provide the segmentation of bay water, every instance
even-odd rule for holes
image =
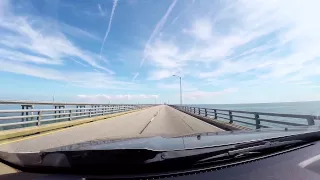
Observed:
[[[216,109],[233,110],[237,110],[255,112],[275,113],[288,114],[307,115],[320,116],[320,101],[310,101],[306,102],[291,102],[269,103],[262,103],[240,104],[193,104],[189,106]],[[295,118],[271,117],[272,116],[259,116],[263,119],[275,120],[285,122],[292,122],[300,124],[307,125],[307,121],[305,119]],[[286,127],[286,125],[283,125],[265,122],[260,123],[269,127]],[[235,120],[238,120],[255,124],[254,120],[250,120],[241,118],[235,118]],[[234,122],[237,124],[248,127],[252,128],[254,127],[244,123]],[[320,120],[315,120],[315,125],[320,125]],[[221,119],[217,119],[228,122],[228,120]],[[225,118],[226,116],[221,115]],[[244,114],[237,114],[240,115]],[[247,116],[249,115],[244,115]]]
[[[306,102],[291,102],[269,103],[263,103],[241,104],[194,104],[189,106],[208,108],[224,109],[229,110],[239,110],[257,112],[276,113],[289,114],[293,114],[310,115],[319,116],[320,114],[320,101],[310,101]]]

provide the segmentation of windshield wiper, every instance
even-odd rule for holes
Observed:
[[[231,145],[216,147],[196,149],[178,151],[174,151],[166,152],[161,153],[161,157],[163,161],[175,161],[180,160],[185,161],[189,163],[194,163],[211,162],[215,162],[240,158],[267,153],[273,151],[279,148],[283,149],[305,143],[305,141],[301,140],[289,140],[287,141],[262,141],[251,143],[247,143],[236,145]]]
[[[272,142],[268,141],[264,142],[264,144],[248,147],[231,150],[228,151],[224,153],[218,155],[205,158],[202,159],[197,162],[206,162],[214,160],[221,160],[227,158],[239,158],[248,157],[254,155],[258,155],[269,152],[275,149],[280,148],[284,149],[290,147],[300,144],[305,142],[301,140],[292,140],[290,141],[278,141]]]
[[[238,161],[239,159],[254,155],[259,155],[266,153],[275,152],[290,147],[295,147],[308,142],[303,140],[282,140],[261,141],[213,147],[174,151],[156,151],[144,149],[100,150],[70,151],[43,152],[33,153],[10,153],[0,152],[0,158],[2,162],[23,171],[31,172],[60,173],[81,173],[85,172],[88,174],[109,174],[107,175],[121,174],[157,173],[187,169],[204,165],[209,163],[211,165],[218,165]]]
[[[280,153],[307,146],[320,138],[318,131],[306,133],[290,136],[281,137],[272,139],[268,139],[211,147],[202,147],[191,149],[169,151],[142,149],[112,149],[106,150],[100,149],[96,150],[64,151],[45,151],[30,153],[16,153],[0,152],[0,161],[19,170],[29,172],[56,173],[71,173],[80,174],[85,172],[88,174],[102,174],[107,175],[128,174],[151,173],[162,173],[170,171],[178,171],[198,167],[217,166],[221,166],[261,157],[271,156],[274,154]]]

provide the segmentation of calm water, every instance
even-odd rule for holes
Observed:
[[[310,102],[296,102],[274,103],[267,103],[245,104],[200,104],[192,105],[192,106],[208,108],[226,109],[229,110],[242,110],[246,111],[263,112],[273,113],[294,114],[313,115],[317,116],[320,115],[320,101],[314,101]]]
[[[216,109],[237,110],[249,111],[256,112],[277,113],[288,114],[292,114],[311,115],[320,116],[320,101],[314,101],[310,102],[295,102],[273,103],[266,103],[244,104],[201,104],[189,105],[191,106]],[[266,116],[259,116],[263,119],[274,120],[285,122],[293,122],[305,125],[307,125],[307,121],[305,119],[276,117]],[[286,127],[285,125],[281,125],[272,123],[265,122],[261,122],[261,124],[271,127]],[[241,118],[233,118],[236,120],[238,120],[255,124],[255,121]],[[234,123],[237,124],[248,127],[254,127],[249,125],[237,122]],[[320,121],[316,119],[315,124],[320,126]],[[236,115],[248,116],[248,115],[233,113]],[[219,119],[227,122],[228,120]],[[222,115],[220,116],[228,118]]]

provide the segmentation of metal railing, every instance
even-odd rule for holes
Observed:
[[[246,127],[258,129],[263,128],[275,127],[292,126],[310,126],[315,125],[315,120],[319,120],[319,116],[306,115],[288,114],[272,113],[258,112],[254,112],[234,110],[216,109],[196,107],[184,106],[171,105],[173,108],[189,113],[204,117],[220,120],[227,122],[231,124],[236,123],[241,125],[245,125]]]
[[[64,121],[71,121],[79,119],[84,118],[99,116],[139,109],[146,107],[153,106],[151,105],[143,105],[121,104],[98,104],[66,103],[57,103],[37,102],[15,101],[0,101],[0,105],[5,105],[2,107],[6,107],[6,105],[11,104],[15,105],[14,109],[0,109],[0,130],[4,130],[11,129],[21,128],[33,126],[41,126],[42,124],[46,124]],[[47,108],[47,106],[52,105],[56,108]],[[21,105],[22,109],[17,109],[17,105]],[[92,106],[89,108],[85,107],[87,106]],[[33,108],[36,106],[38,108]],[[43,108],[44,105],[46,108]]]

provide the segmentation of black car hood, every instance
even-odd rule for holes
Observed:
[[[139,138],[123,139],[99,139],[60,147],[46,150],[44,151],[67,151],[90,150],[99,150],[122,149],[147,149],[157,151],[167,151],[189,149],[208,147],[252,141],[275,138],[280,137],[306,133],[311,132],[319,131],[320,128],[316,126],[306,127],[292,128],[278,128],[254,130],[246,131],[248,130],[236,131],[212,132],[191,134],[186,136],[172,137],[165,137],[159,136]]]

